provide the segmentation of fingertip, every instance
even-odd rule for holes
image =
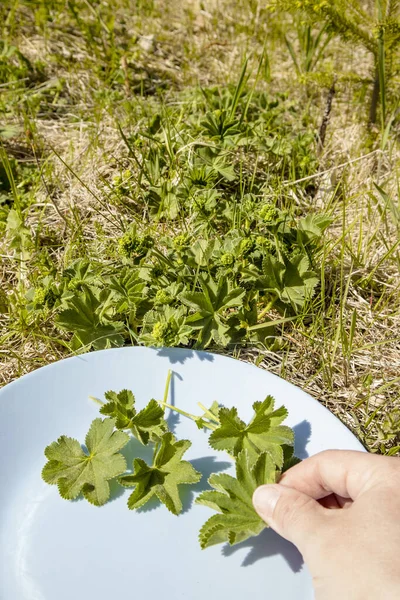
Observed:
[[[271,484],[267,485],[262,485],[256,489],[253,495],[253,504],[256,511],[263,520],[267,520],[271,518],[281,493],[279,485],[275,484]]]

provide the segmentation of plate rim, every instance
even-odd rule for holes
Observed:
[[[196,350],[188,348],[174,347],[132,346],[123,346],[104,349],[87,352],[66,357],[43,366],[25,374],[0,388],[0,403],[5,391],[18,386],[23,381],[36,377],[45,370],[57,368],[62,363],[71,362],[95,355],[128,350],[131,352],[150,352],[157,353],[164,352],[163,358],[168,358],[168,354],[184,354],[191,353],[198,357],[205,356],[211,356],[215,357],[219,360],[223,359],[228,362],[239,362],[247,368],[252,368],[266,373],[272,377],[295,389],[303,395],[303,401],[316,408],[320,409],[328,416],[334,418],[341,427],[346,431],[351,434],[358,445],[360,451],[369,452],[363,444],[351,429],[338,417],[318,400],[300,387],[272,372],[238,358],[204,350]],[[191,358],[191,355],[185,358]]]

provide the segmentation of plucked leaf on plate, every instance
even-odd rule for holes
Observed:
[[[142,506],[155,496],[174,514],[178,515],[182,509],[182,504],[179,494],[178,486],[182,484],[195,484],[201,479],[201,474],[194,469],[190,462],[182,460],[182,457],[191,445],[190,440],[176,440],[171,432],[163,434],[160,446],[155,450],[151,467],[143,459],[135,458],[133,462],[134,473],[122,476],[119,480],[122,486],[135,488],[128,500],[128,507],[133,510]]]
[[[236,458],[236,478],[226,473],[212,474],[208,480],[214,491],[205,491],[196,499],[196,503],[210,507],[220,513],[210,517],[202,527],[199,536],[200,545],[203,549],[222,542],[228,542],[232,545],[239,543],[250,537],[258,535],[267,525],[257,514],[252,503],[252,496],[257,487],[266,483],[276,483],[276,467],[271,457],[266,453],[260,454],[255,463],[250,459],[247,450],[242,450]]]
[[[210,423],[214,426],[219,423],[219,419],[218,415],[219,409],[219,405],[217,401],[214,401],[210,407],[203,412],[203,414],[196,418],[195,421],[198,428],[201,429],[208,426]]]
[[[47,484],[58,484],[59,493],[62,497],[70,500],[74,499],[82,492],[85,498],[94,505],[101,506],[109,499],[110,490],[108,481],[122,474],[126,469],[126,461],[123,455],[118,452],[129,442],[129,435],[119,431],[114,431],[115,420],[107,418],[103,420],[99,418],[93,421],[85,439],[87,454],[82,448],[78,441],[65,435],[45,448],[45,455],[48,460],[42,471],[42,477]]]
[[[167,429],[167,425],[164,416],[164,410],[154,399],[150,400],[146,407],[137,413],[135,406],[135,398],[132,391],[124,389],[118,393],[113,391],[106,392],[105,397],[107,401],[99,410],[104,415],[114,418],[117,429],[129,429],[132,433],[142,444],[147,445],[150,439],[154,441],[160,438]]]
[[[220,408],[218,413],[220,425],[209,437],[210,446],[217,450],[224,450],[236,457],[243,450],[248,450],[249,460],[254,463],[260,453],[267,452],[272,458],[278,468],[282,468],[284,459],[282,445],[292,446],[294,442],[293,430],[289,427],[281,425],[282,421],[287,417],[287,410],[282,406],[274,411],[274,398],[270,395],[262,402],[257,402],[253,404],[254,415],[248,424],[239,418],[235,407],[229,409],[224,407]]]

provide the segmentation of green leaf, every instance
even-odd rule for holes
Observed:
[[[304,255],[298,255],[286,263],[286,270],[284,282],[284,288],[281,292],[281,299],[291,304],[296,310],[300,310],[303,306],[306,299],[310,299],[313,295],[314,289],[318,282],[318,278],[315,273],[309,270],[309,259]]]
[[[283,466],[281,472],[282,474],[289,469],[302,461],[294,455],[294,447],[292,446],[285,445],[281,448],[283,448],[284,459]]]
[[[264,288],[277,294],[282,303],[290,305],[295,312],[300,312],[306,300],[312,297],[315,287],[318,282],[318,278],[315,273],[309,270],[309,258],[304,254],[298,254],[281,262],[276,258],[272,256],[266,256],[263,261],[263,272],[264,276],[260,279],[260,283]]]
[[[197,265],[205,267],[209,262],[216,244],[215,240],[202,239],[198,239],[191,248],[191,252]]]
[[[199,429],[202,429],[211,423],[215,428],[215,424],[219,424],[219,419],[218,415],[219,409],[219,405],[217,401],[214,401],[208,410],[199,403],[200,407],[205,409],[202,415],[196,418],[195,419],[196,424]]]
[[[166,305],[162,305],[153,310],[147,312],[144,318],[142,331],[140,337],[140,342],[150,345],[158,347],[186,345],[193,330],[191,326],[187,325],[186,318],[187,309],[182,306],[176,308]]]
[[[63,271],[63,276],[69,280],[68,289],[72,290],[81,289],[83,285],[100,285],[100,280],[99,275],[93,265],[86,259],[78,259],[71,264],[68,268]]]
[[[85,498],[91,503],[97,506],[103,505],[109,498],[110,490],[108,481],[122,474],[126,469],[126,462],[124,456],[118,452],[129,442],[129,436],[119,431],[114,431],[115,421],[108,418],[103,420],[99,418],[93,421],[85,440],[88,452],[84,451],[78,441],[65,435],[45,448],[45,456],[49,459],[42,471],[42,476],[45,482],[52,485],[57,484],[61,497],[70,500],[74,499],[82,492]]]
[[[253,404],[254,415],[248,425],[239,418],[235,407],[229,409],[224,407],[220,408],[218,413],[220,425],[209,437],[210,446],[217,450],[225,450],[236,458],[242,450],[247,450],[250,460],[254,463],[260,453],[267,452],[272,458],[278,468],[282,468],[284,460],[282,445],[294,445],[294,435],[291,428],[280,424],[287,416],[287,410],[283,406],[274,411],[274,400],[272,396],[268,396],[263,402],[257,402]]]
[[[198,347],[207,347],[210,343],[212,339],[216,342],[225,346],[229,341],[228,333],[229,329],[224,313],[227,309],[242,306],[245,290],[239,287],[231,288],[231,284],[226,277],[221,277],[217,283],[210,277],[208,278],[200,278],[200,284],[203,292],[185,292],[180,295],[180,300],[187,306],[196,312],[186,319],[187,323],[200,330],[197,342]]]
[[[267,525],[257,514],[252,503],[252,496],[257,487],[266,483],[276,483],[276,472],[274,463],[267,453],[260,454],[254,464],[245,449],[238,454],[236,461],[236,478],[228,474],[212,474],[208,481],[215,491],[204,491],[195,502],[209,507],[221,513],[210,517],[202,527],[199,536],[200,545],[203,549],[222,542],[228,542],[232,545],[237,544],[251,537],[259,534]]]
[[[172,433],[168,432],[163,435],[159,448],[155,450],[152,465],[148,465],[144,460],[137,458],[133,461],[133,474],[122,476],[119,480],[122,486],[135,488],[128,500],[128,507],[133,510],[142,506],[155,496],[174,514],[178,515],[182,509],[182,504],[179,494],[178,486],[182,484],[195,484],[201,479],[201,474],[194,469],[190,462],[182,460],[182,457],[191,445],[191,441],[185,440],[176,441]]]
[[[141,281],[138,275],[138,272],[132,269],[124,268],[119,276],[113,276],[110,280],[110,289],[114,292],[116,303],[116,312],[121,313],[126,312],[134,307],[142,300],[145,287],[145,283]]]
[[[309,214],[297,222],[297,230],[299,241],[300,243],[307,244],[315,241],[319,239],[327,228],[332,222],[333,218],[326,214]]]
[[[106,304],[102,296],[99,300],[94,293],[89,287],[85,287],[83,291],[75,295],[67,301],[68,308],[60,312],[56,319],[56,324],[62,329],[73,332],[78,340],[81,346],[93,346],[95,350],[107,348],[113,346],[121,346],[124,342],[124,338],[122,334],[124,330],[124,324],[117,321],[110,321],[103,315]]]
[[[118,393],[111,391],[107,392],[104,397],[109,401],[100,408],[101,413],[115,419],[117,429],[129,429],[132,433],[142,444],[146,445],[150,440],[154,441],[159,439],[167,429],[167,425],[164,419],[164,411],[154,399],[150,400],[146,407],[139,412],[136,411],[135,404],[135,397],[131,391],[124,389]]]
[[[266,289],[273,291],[279,291],[284,287],[284,283],[285,265],[272,255],[267,255],[264,259],[262,264],[264,277],[262,282]]]

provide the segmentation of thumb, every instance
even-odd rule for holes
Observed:
[[[263,485],[256,489],[253,495],[253,502],[255,510],[266,523],[280,535],[297,546],[302,555],[308,554],[307,549],[317,534],[320,537],[321,529],[326,521],[325,509],[314,499],[292,488],[277,484]]]

